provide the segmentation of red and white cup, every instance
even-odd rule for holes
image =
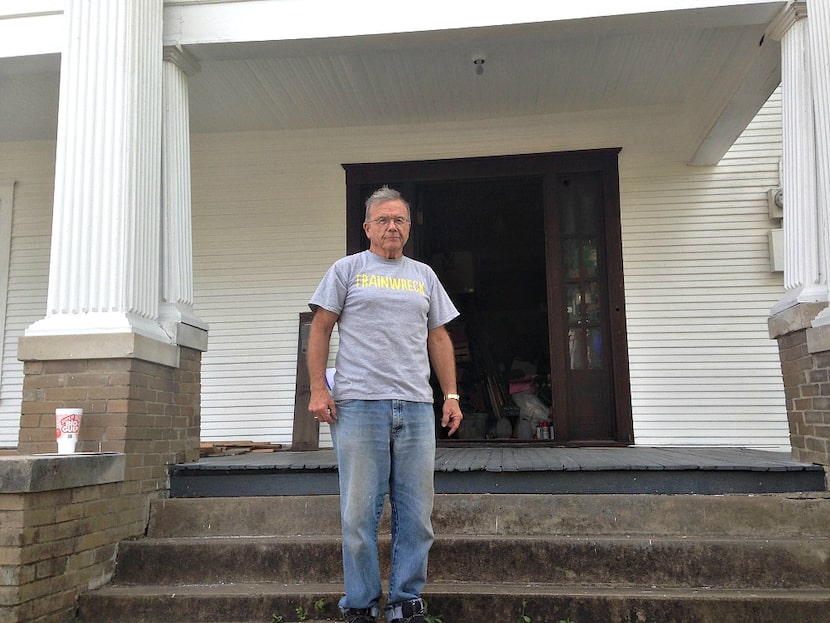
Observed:
[[[83,408],[60,408],[55,411],[56,419],[56,437],[58,454],[74,454],[82,421],[83,412]]]

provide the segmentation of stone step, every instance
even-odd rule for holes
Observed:
[[[436,534],[567,535],[719,536],[781,538],[801,536],[830,537],[830,493],[745,495],[542,495],[534,494],[436,495],[432,521]],[[154,537],[317,535],[340,535],[339,497],[335,495],[314,496],[280,496],[225,498],[193,498],[158,500],[152,504],[148,535]],[[388,504],[384,514],[382,530],[388,531]]]
[[[438,537],[431,551],[429,578],[434,581],[548,582],[560,585],[590,583],[611,586],[653,586],[699,588],[830,588],[830,538],[763,539],[652,537],[590,537],[454,535]],[[120,544],[116,580],[120,584],[228,584],[240,582],[314,583],[341,582],[341,543],[337,537],[229,537],[169,539],[144,539]],[[388,577],[389,538],[380,539],[383,577]]]
[[[642,623],[786,621],[790,623],[822,623],[830,620],[830,493],[757,495],[437,495],[433,517],[436,541],[430,556],[430,580],[424,593],[432,614],[440,614],[444,623],[513,622],[526,615],[534,623]],[[152,504],[148,537],[120,544],[115,583],[81,596],[79,620],[91,623],[274,623],[278,614],[284,621],[339,620],[336,604],[342,593],[338,495],[158,500]],[[383,573],[387,576],[389,508],[384,513],[380,542]]]
[[[788,589],[741,591],[710,588],[693,590],[649,587],[628,589],[588,586],[529,585],[518,583],[445,583],[431,582],[423,594],[431,614],[440,615],[444,623],[512,622],[524,615],[534,623],[554,623],[564,620],[579,623],[685,622],[706,623],[777,621],[792,623],[820,623],[830,620],[830,592],[825,589],[807,590]],[[341,589],[339,584],[255,584],[204,586],[161,585],[133,587],[111,586],[83,595],[81,599],[81,621],[88,623],[270,623],[280,614],[286,622],[303,620],[303,613],[325,620],[339,620],[336,605]],[[322,599],[322,611],[315,610],[314,603]]]

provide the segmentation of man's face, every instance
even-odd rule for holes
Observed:
[[[370,209],[368,222],[364,222],[363,226],[370,243],[370,251],[388,259],[400,258],[403,254],[403,249],[409,238],[411,225],[407,208],[401,200],[390,200],[375,205]]]

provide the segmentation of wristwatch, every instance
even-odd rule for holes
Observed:
[[[450,399],[458,401],[460,400],[460,395],[456,393],[449,393],[444,396],[444,400],[450,400]]]

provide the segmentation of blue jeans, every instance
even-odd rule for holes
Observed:
[[[431,516],[434,495],[435,419],[432,404],[397,400],[346,400],[337,403],[337,420],[331,431],[339,472],[345,594],[339,604],[341,609],[377,609],[382,593],[378,554],[378,529],[385,496],[389,492],[391,511],[391,568],[387,606],[420,599],[420,593],[426,582],[428,555],[433,539]]]

